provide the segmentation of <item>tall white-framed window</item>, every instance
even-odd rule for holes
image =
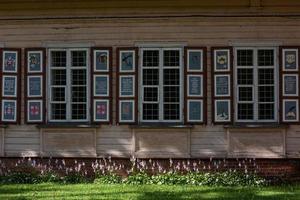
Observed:
[[[277,48],[265,47],[239,47],[235,49],[235,95],[236,99],[235,110],[235,120],[238,122],[276,122],[278,118],[278,73],[277,52]]]
[[[84,48],[74,49],[69,48],[67,49],[49,49],[48,64],[48,93],[48,117],[50,122],[80,122],[89,121],[89,88],[89,83],[88,79],[89,69],[89,61],[88,57],[89,53],[88,49]]]
[[[182,122],[183,84],[183,73],[182,52],[182,48],[140,48],[140,64],[139,89],[140,93],[139,106],[139,118],[141,122]]]

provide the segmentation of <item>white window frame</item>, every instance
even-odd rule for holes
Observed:
[[[119,116],[119,122],[124,123],[122,122],[127,122],[132,123],[130,122],[135,122],[135,100],[120,100],[119,103],[119,114],[118,112]],[[132,112],[132,119],[128,120],[123,120],[122,117],[122,112],[121,114],[122,110],[122,106],[120,105],[124,102],[131,103],[133,105],[132,108],[133,109]]]
[[[188,117],[187,121],[190,122],[203,122],[203,100],[201,99],[190,99],[188,100],[187,101],[187,119]],[[201,104],[200,120],[194,120],[190,119],[190,102],[197,102]]]
[[[109,97],[110,89],[110,84],[109,86],[110,80],[110,79],[109,75],[95,74],[93,77],[93,82],[94,82],[93,86],[94,88],[93,87],[94,94],[92,94],[96,97]],[[107,81],[107,88],[106,93],[105,95],[101,94],[96,94],[96,78],[99,77],[105,77]]]
[[[43,113],[44,115],[43,110],[43,101],[41,100],[28,100],[27,107],[27,118],[28,122],[43,122]],[[38,120],[30,120],[30,108],[29,110],[30,103],[31,103],[34,102],[38,102],[40,105],[40,118],[42,119]]]
[[[188,49],[187,52],[187,56],[186,54],[187,58],[186,57],[187,61],[187,67],[186,65],[187,69],[187,72],[203,72],[203,56],[204,58],[203,54],[203,50],[201,49]],[[190,52],[200,52],[201,54],[200,60],[201,60],[200,70],[190,69],[190,61],[189,63],[190,59],[189,60],[190,56]]]
[[[94,72],[109,72],[110,60],[110,51],[108,50],[94,50],[93,55],[94,67],[93,65]],[[103,52],[107,53],[107,63],[106,70],[98,70],[96,69],[97,57],[96,58],[97,53],[100,53]]]
[[[1,118],[2,116],[2,121],[5,122],[16,122],[17,120],[17,114],[18,116],[17,109],[18,104],[17,106],[17,100],[3,99],[2,102],[2,114]],[[10,102],[15,104],[14,113],[15,113],[14,115],[14,119],[10,120],[11,119],[5,119],[4,116],[4,106],[5,102]]]
[[[41,75],[31,75],[27,76],[27,84],[28,82],[27,87],[27,96],[30,97],[43,97],[43,76]],[[40,78],[41,82],[40,81],[41,94],[39,95],[30,95],[30,83],[29,85],[30,81],[29,83],[30,78]]]
[[[90,53],[89,48],[49,48],[48,51],[48,68],[47,73],[48,73],[47,77],[48,79],[47,83],[48,87],[47,90],[47,94],[48,118],[49,122],[89,122],[90,120],[90,112],[91,106],[89,102],[90,102],[90,75],[90,61],[89,57]],[[77,120],[71,119],[72,114],[71,111],[72,102],[71,99],[71,69],[75,69],[86,69],[86,96],[87,94],[86,103],[86,119],[81,119]],[[51,86],[51,69],[65,69],[61,67],[52,67],[51,64],[51,52],[53,52],[54,51],[66,51],[66,76],[65,97],[65,101],[57,102],[52,102],[51,88],[56,86]],[[51,103],[65,103],[66,105],[66,120],[56,120],[51,118]],[[86,51],[86,67],[72,67],[71,64],[71,52],[73,51]],[[59,86],[57,87],[61,87],[63,86]]]
[[[282,121],[285,122],[298,122],[299,120],[299,103],[298,99],[284,99],[282,103],[282,109],[283,113],[282,114]],[[296,102],[296,119],[294,120],[287,120],[285,114],[286,110],[285,109],[285,102]]]
[[[203,74],[190,74],[188,75],[187,76],[187,91],[188,97],[203,97],[203,87],[204,89],[203,84]],[[200,90],[200,94],[198,95],[194,95],[190,94],[190,80],[189,82],[190,77],[200,77],[201,81],[200,82],[201,85]]]
[[[279,72],[278,53],[278,49],[277,47],[263,46],[249,46],[241,47],[243,46],[239,46],[234,48],[234,89],[235,105],[235,109],[234,118],[236,122],[251,122],[255,123],[268,122],[276,122],[278,121],[279,101],[278,103],[279,95],[278,97],[279,92]],[[272,120],[259,120],[258,117],[258,104],[259,106],[258,97],[258,69],[261,68],[265,68],[263,69],[269,68],[274,69],[274,119]],[[238,94],[237,73],[237,69],[240,68],[249,68],[253,69],[253,84],[252,84],[254,96],[253,97],[253,102],[254,108],[253,106],[254,112],[253,110],[254,119],[252,120],[242,120],[238,119],[238,105],[239,99]],[[253,66],[237,66],[237,50],[253,50],[254,53],[253,58]],[[274,65],[272,66],[258,66],[258,62],[257,64],[258,59],[257,52],[259,50],[273,50],[274,52]],[[250,87],[250,85],[245,85],[245,87]]]
[[[18,79],[17,75],[3,75],[2,80],[3,78],[2,83],[2,88],[3,86],[2,95],[4,97],[17,97],[18,80]],[[5,95],[4,92],[5,78],[14,78],[15,86],[14,90],[14,94],[12,95]]]
[[[215,97],[230,97],[231,95],[231,78],[230,80],[231,75],[227,74],[218,74],[214,75],[214,89],[215,87],[214,93]],[[228,81],[228,94],[217,94],[217,77],[227,77]]]
[[[18,51],[16,51],[4,50],[2,54],[2,69],[4,73],[18,73],[19,68],[18,64],[19,66],[19,57],[18,53],[19,55]],[[16,55],[15,64],[15,70],[11,71],[9,71],[5,70],[5,54],[8,53],[14,53]]]
[[[140,51],[139,64],[139,94],[141,94],[139,97],[139,118],[140,122],[149,123],[153,122],[172,123],[179,123],[183,122],[183,100],[184,84],[183,79],[184,75],[183,64],[183,48],[179,47],[163,47],[163,44],[162,46],[156,47],[141,47],[139,51]],[[147,103],[142,100],[144,99],[143,88],[147,86],[143,86],[142,81],[143,83],[143,69],[148,67],[143,67],[143,52],[149,50],[158,50],[159,52],[159,66],[157,67],[159,71],[159,85],[157,86],[149,86],[150,87],[156,87],[158,88],[158,92],[159,114],[159,120],[143,120],[143,103]],[[180,94],[179,111],[179,120],[165,120],[163,119],[164,115],[164,111],[163,90],[161,87],[163,87],[163,70],[167,68],[168,69],[177,68],[179,68],[180,77],[179,90]],[[164,55],[164,51],[168,51],[169,50],[178,50],[180,59],[178,67],[168,66],[164,66],[163,63]],[[150,102],[153,103],[155,102]]]
[[[123,73],[131,72],[135,72],[136,71],[135,67],[136,68],[135,64],[136,60],[135,50],[120,50],[119,53],[119,60],[120,72]],[[122,67],[122,54],[124,53],[132,53],[133,57],[132,59],[133,59],[132,65],[133,65],[132,69],[130,70],[123,70]]]
[[[231,100],[225,99],[217,99],[219,100],[215,100],[214,105],[215,110],[214,112],[214,116],[215,122],[230,122],[231,120]],[[228,106],[228,119],[226,120],[218,120],[217,115],[217,106],[218,102],[227,102]]]
[[[44,64],[43,51],[28,51],[27,54],[27,72],[30,73],[42,73],[43,71]],[[30,59],[29,55],[32,54],[39,54],[40,56],[40,70],[38,71],[34,71],[30,70]]]
[[[282,52],[282,61],[283,71],[288,72],[297,72],[298,70],[298,49],[283,49]],[[296,61],[296,69],[286,69],[285,62],[285,55],[287,51],[295,51],[296,53],[296,59],[295,57]]]
[[[299,78],[298,74],[282,74],[282,86],[283,96],[288,97],[298,97],[299,86],[298,83],[299,83],[298,76]],[[296,77],[296,94],[286,94],[285,91],[285,77],[286,77],[289,76]]]
[[[106,99],[94,99],[94,103],[93,101],[94,106],[94,110],[93,115],[94,115],[93,117],[95,122],[105,122],[109,121],[110,115],[109,108],[110,110],[110,101]],[[106,113],[107,111],[106,119],[96,119],[96,113],[97,109],[96,108],[96,103],[98,102],[105,102],[107,106],[107,108]]]
[[[119,93],[119,97],[134,97],[135,95],[135,75],[119,75],[119,89],[120,87]],[[132,78],[133,82],[132,80],[132,95],[122,95],[122,89],[121,91],[122,87],[121,87],[122,85],[122,78]]]
[[[230,50],[228,49],[218,49],[214,50],[214,71],[217,72],[230,72],[231,68],[230,70],[231,66],[232,68],[231,63]],[[226,55],[228,60],[227,64],[228,62],[228,67],[225,69],[217,69],[217,52],[220,52],[218,51],[222,52],[226,52]]]

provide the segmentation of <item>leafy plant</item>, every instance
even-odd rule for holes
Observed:
[[[62,178],[62,182],[67,184],[71,184],[84,183],[88,182],[88,179],[86,177],[79,173],[75,172],[73,173],[71,173],[67,175]]]
[[[5,176],[1,176],[0,181],[2,182],[0,183],[11,184],[31,184],[40,183],[41,181],[41,180],[40,176],[35,173],[30,173],[18,172],[14,172],[10,174]]]
[[[94,183],[99,184],[118,184],[122,182],[122,178],[119,176],[115,174],[109,174],[105,175],[98,175],[94,181]]]

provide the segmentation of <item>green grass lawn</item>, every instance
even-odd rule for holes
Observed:
[[[232,200],[236,199],[241,200],[257,200],[261,199],[266,200],[280,200],[284,199],[286,200],[291,199],[300,200],[300,186],[263,187],[262,188],[250,187],[240,188],[242,187],[211,187],[189,186],[175,186],[143,185],[134,186],[126,185],[111,185],[89,184],[77,184],[71,185],[53,184],[19,185],[0,185],[0,200],[13,199],[23,200],[36,199],[62,200],[85,199],[105,199],[116,200],[120,199],[129,200],[154,200],[193,199],[197,200],[206,199],[215,199]]]

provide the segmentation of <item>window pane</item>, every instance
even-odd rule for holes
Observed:
[[[180,55],[178,50],[165,50],[164,53],[164,66],[171,66],[169,67],[174,66],[180,66]]]
[[[273,102],[274,100],[274,86],[259,86],[258,89],[258,96],[259,102]]]
[[[164,85],[179,85],[180,83],[180,73],[179,69],[164,69]]]
[[[51,51],[51,67],[66,67],[66,51]]]
[[[86,51],[71,51],[71,57],[72,63],[70,64],[74,67],[80,67],[84,66],[82,67],[86,66]]]
[[[259,119],[262,120],[273,120],[274,118],[274,104],[259,104],[259,108],[258,106],[259,112],[258,112],[259,114]]]
[[[159,70],[157,69],[143,69],[143,85],[158,85],[159,83]]]
[[[146,67],[158,67],[159,65],[159,51],[157,50],[145,50],[147,51],[143,51],[143,66]]]
[[[158,104],[152,104],[154,103],[148,104],[150,103],[144,103],[143,106],[143,120],[158,120],[159,118],[159,108]]]
[[[253,50],[237,50],[237,65],[240,66],[253,66]]]
[[[51,70],[52,74],[51,83],[53,85],[66,85],[66,70],[64,69],[60,70],[62,69],[53,69]]]
[[[72,102],[86,102],[86,87],[84,86],[72,86]]]
[[[259,85],[274,84],[274,69],[258,69],[258,83]]]
[[[84,69],[78,69],[74,70],[74,69],[71,71],[72,75],[72,85],[86,85],[86,70]]]
[[[166,102],[175,103],[180,102],[180,88],[179,86],[173,87],[175,86],[164,86],[164,102]]]
[[[158,100],[158,88],[149,87],[145,87],[144,90],[144,101],[151,102],[157,102]]]
[[[52,90],[52,95],[51,93],[52,99],[52,101],[58,101],[62,102],[60,101],[65,101],[65,88],[63,87],[53,87]]]
[[[252,87],[239,87],[238,91],[239,93],[239,101],[252,101],[253,99],[253,94]]]
[[[242,103],[238,104],[238,119],[241,120],[252,120],[254,116],[254,112],[253,105],[252,103],[243,103],[241,104]]]
[[[52,104],[51,107],[51,119],[56,120],[65,120],[66,118],[66,104]]]
[[[237,80],[238,84],[243,85],[252,85],[253,83],[253,69],[237,69]]]
[[[261,66],[273,66],[274,64],[274,50],[258,50],[258,65]]]
[[[86,119],[86,104],[72,104],[72,119],[75,120]]]
[[[179,120],[180,118],[180,109],[179,111],[180,107],[179,104],[164,104],[164,120]]]

